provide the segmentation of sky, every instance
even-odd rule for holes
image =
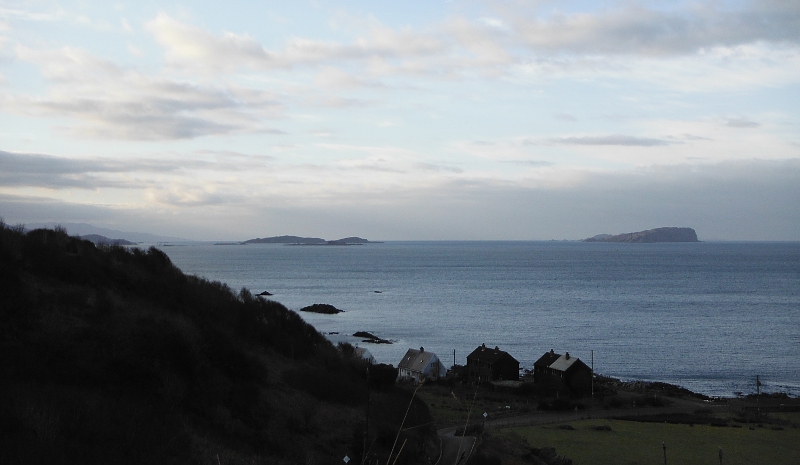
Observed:
[[[200,240],[239,240],[288,234],[333,239],[355,235],[374,240],[530,240],[575,239],[669,226],[693,227],[701,240],[800,240],[800,2],[792,1],[418,1],[141,1],[0,0],[0,215],[7,224],[47,222],[78,223]]]

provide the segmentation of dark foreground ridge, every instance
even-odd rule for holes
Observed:
[[[395,370],[383,378],[367,374],[365,365],[328,341],[296,313],[276,302],[254,296],[246,288],[234,293],[227,285],[183,274],[161,250],[98,245],[68,235],[64,229],[23,231],[23,227],[9,227],[0,222],[0,464],[225,464],[341,463],[346,454],[358,465],[367,443],[369,463],[386,463],[395,438],[405,446],[396,464],[429,463],[436,457],[436,435],[427,406],[408,391],[394,386]],[[369,430],[365,439],[365,413],[369,396]],[[403,417],[410,407],[403,431],[398,435]]]
[[[610,242],[633,243],[649,243],[672,242],[699,242],[695,230],[691,228],[683,227],[663,227],[649,230],[616,235],[602,234],[585,239],[583,242]]]

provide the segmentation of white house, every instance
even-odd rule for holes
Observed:
[[[368,350],[364,348],[357,347],[354,348],[353,357],[364,362],[371,365],[375,363],[375,360],[372,354]]]
[[[431,352],[426,352],[422,346],[419,350],[413,349],[409,349],[401,361],[398,365],[398,377],[403,378],[412,379],[417,382],[427,378],[428,379],[437,380],[446,375],[446,368],[435,354]]]

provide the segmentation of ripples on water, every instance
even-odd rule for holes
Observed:
[[[379,361],[396,365],[408,347],[426,347],[451,365],[455,349],[457,362],[464,365],[466,355],[481,343],[506,350],[528,369],[545,350],[568,351],[589,363],[592,350],[596,372],[616,377],[670,382],[710,395],[731,396],[735,392],[755,392],[755,375],[760,375],[765,389],[800,395],[800,243],[719,243],[627,244],[562,242],[394,242],[359,246],[296,246],[274,245],[221,246],[202,244],[161,247],[182,271],[227,283],[234,291],[244,286],[256,293],[266,290],[275,294],[272,298],[295,310],[313,303],[329,303],[347,312],[339,315],[301,314],[320,331],[349,335],[361,329],[398,342],[392,345],[366,345]]]

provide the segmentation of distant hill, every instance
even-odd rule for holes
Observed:
[[[134,245],[137,243],[122,239],[113,239],[100,235],[94,234],[78,236],[81,238],[79,239],[87,240],[97,245]]]
[[[285,235],[272,237],[251,239],[241,243],[244,244],[280,244],[303,245],[356,245],[374,243],[379,243],[358,237],[349,237],[341,239],[329,241],[321,238],[315,238]]]
[[[683,227],[663,227],[649,230],[616,235],[602,234],[585,239],[584,242],[610,242],[633,243],[650,243],[673,242],[699,242],[695,230],[691,228]]]
[[[49,222],[47,223],[33,223],[25,225],[27,230],[40,229],[53,229],[58,226],[65,228],[70,235],[82,236],[89,235],[97,235],[104,236],[108,238],[124,238],[129,241],[144,243],[187,241],[187,239],[183,238],[168,236],[164,236],[147,233],[122,231],[94,226],[86,223],[63,223]]]

